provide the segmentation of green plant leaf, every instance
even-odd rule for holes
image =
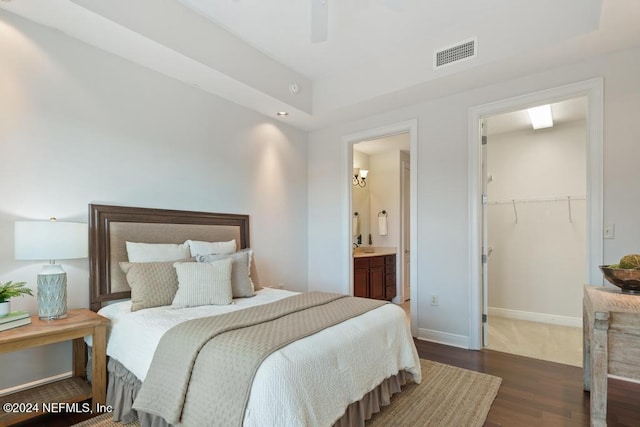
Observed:
[[[26,282],[14,282],[10,281],[0,285],[0,302],[4,302],[9,301],[10,298],[20,296],[28,295],[33,296],[32,290],[26,286]]]

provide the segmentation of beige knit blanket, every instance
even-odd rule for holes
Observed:
[[[133,405],[134,409],[163,417],[168,423],[189,426],[241,426],[255,373],[263,360],[273,352],[292,342],[381,306],[386,302],[329,293],[311,292],[297,295],[268,304],[253,307],[221,315],[184,322],[169,330],[162,338],[156,350],[147,376]]]

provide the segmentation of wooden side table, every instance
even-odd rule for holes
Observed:
[[[640,295],[626,295],[614,288],[596,287],[586,285],[584,289],[583,311],[583,333],[584,389],[590,392],[590,414],[592,426],[606,426],[606,419],[608,374],[616,375],[640,381]]]
[[[0,397],[0,425],[10,425],[49,412],[62,412],[68,409],[85,412],[92,410],[96,412],[103,412],[106,398],[106,330],[109,320],[87,309],[68,310],[68,316],[63,319],[47,321],[40,320],[37,316],[33,316],[31,324],[0,332],[0,353],[4,353],[66,341],[73,340],[73,377],[16,393]],[[92,336],[93,341],[92,354],[92,386],[85,381],[86,375],[85,336]],[[92,407],[75,406],[71,404],[92,398]],[[5,411],[3,406],[8,403],[14,404],[10,411]]]

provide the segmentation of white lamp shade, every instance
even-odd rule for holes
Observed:
[[[15,226],[15,258],[19,260],[56,260],[63,259],[84,258],[88,256],[88,231],[87,224],[83,223],[50,221],[16,221]]]

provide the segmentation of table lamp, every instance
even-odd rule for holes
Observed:
[[[66,222],[58,222],[54,217],[47,221],[15,221],[15,259],[20,260],[49,260],[49,264],[43,266],[43,270],[37,276],[37,290],[38,314],[40,319],[49,320],[65,318],[67,314],[67,304],[66,273],[60,264],[56,264],[55,260],[65,259],[84,258],[88,256],[88,229],[86,223]]]

